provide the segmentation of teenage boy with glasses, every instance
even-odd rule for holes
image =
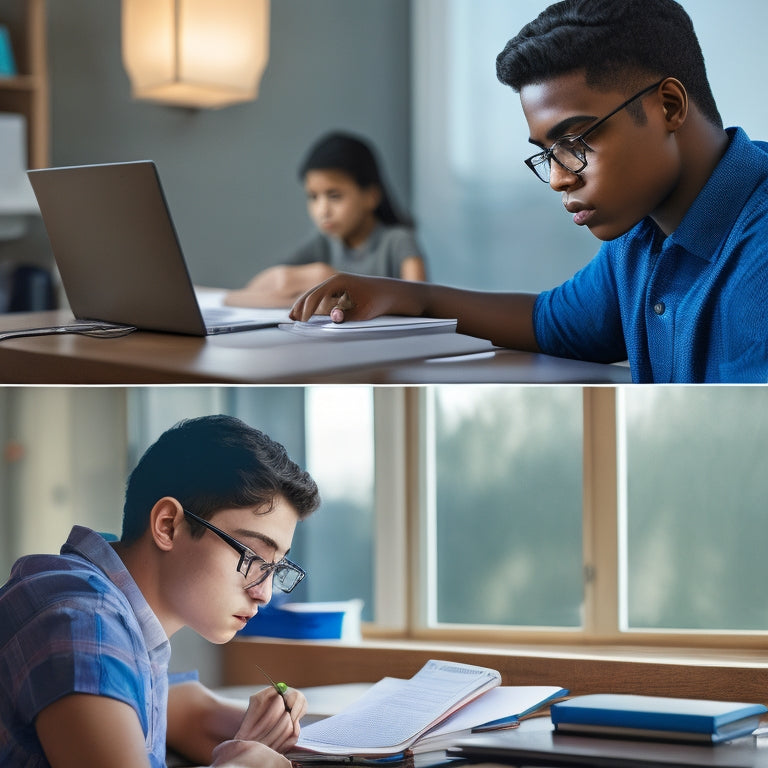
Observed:
[[[296,524],[319,506],[318,489],[310,476],[289,459],[283,447],[241,421],[225,415],[187,420],[168,430],[149,448],[131,474],[126,489],[121,540],[113,544],[86,528],[74,527],[60,555],[33,555],[18,560],[0,594],[0,764],[67,767],[154,768],[164,767],[167,747],[202,765],[290,768],[290,762],[280,754],[294,746],[307,702],[300,692],[271,686],[253,696],[247,706],[219,699],[195,680],[168,686],[169,637],[186,625],[213,643],[226,643],[269,600],[273,587],[291,592],[305,573],[287,558]]]
[[[525,161],[537,176],[558,192],[575,225],[588,227],[604,243],[593,260],[563,285],[539,295],[481,292],[345,275],[334,276],[299,299],[292,310],[293,319],[306,320],[315,312],[328,313],[335,322],[393,314],[458,317],[458,332],[488,339],[501,346],[605,363],[628,359],[635,382],[765,382],[768,378],[768,216],[768,145],[750,141],[742,129],[724,129],[707,79],[703,57],[689,17],[675,0],[568,0],[549,7],[509,42],[497,59],[498,78],[519,92],[531,142],[541,150]]]

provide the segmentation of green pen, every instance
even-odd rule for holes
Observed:
[[[253,665],[263,674],[270,684],[282,698],[286,712],[290,713],[291,709],[285,697],[287,691],[289,686],[284,682],[275,682],[265,670],[257,664]]]

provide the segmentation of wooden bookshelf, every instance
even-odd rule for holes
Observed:
[[[13,77],[0,77],[0,112],[23,114],[27,122],[28,162],[30,169],[49,166],[50,149],[49,110],[49,90],[47,66],[45,0],[0,0],[0,22],[8,27],[18,75]]]

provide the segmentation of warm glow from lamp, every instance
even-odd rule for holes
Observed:
[[[179,106],[217,108],[257,98],[260,80],[268,60],[269,46],[269,0],[122,0],[122,48],[124,65],[131,79],[133,97]]]

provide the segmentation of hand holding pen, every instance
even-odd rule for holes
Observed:
[[[256,664],[253,665],[261,672],[271,685],[282,698],[285,707],[285,711],[289,713],[292,711],[286,699],[286,694],[290,687],[285,682],[275,682],[273,679],[263,668]]]
[[[260,742],[281,753],[287,752],[296,744],[300,731],[300,719],[306,712],[306,699],[302,693],[281,682],[276,682],[265,672],[259,668],[269,682],[269,687],[259,691],[250,697],[248,708],[235,738]]]

